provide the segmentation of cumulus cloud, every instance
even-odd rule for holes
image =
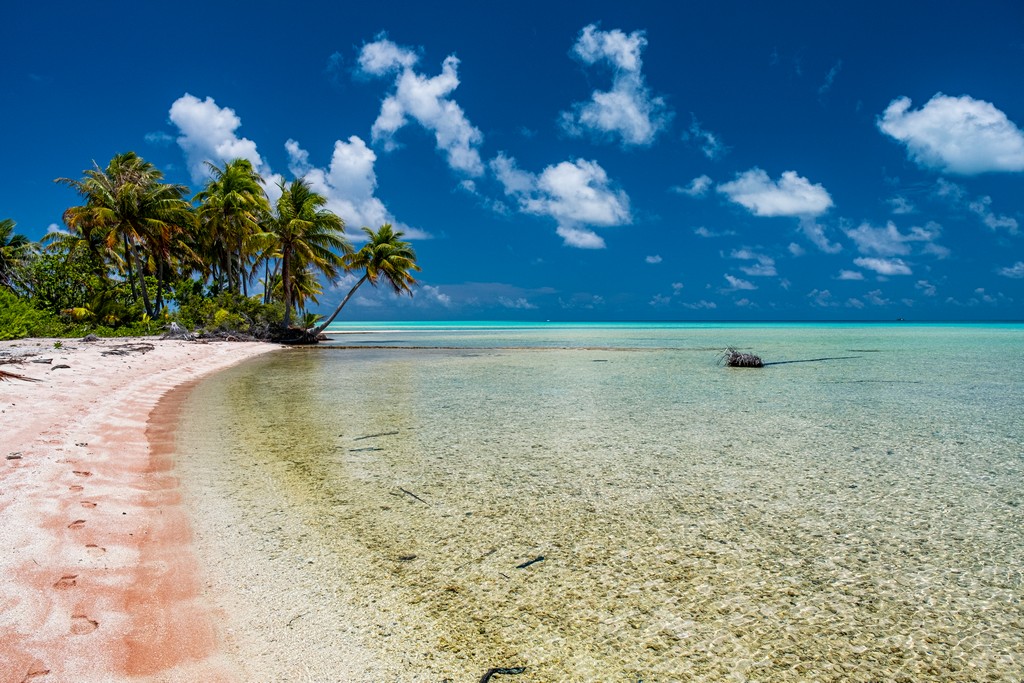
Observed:
[[[642,71],[641,53],[647,42],[643,31],[635,31],[627,35],[621,30],[602,31],[594,23],[582,30],[573,49],[573,55],[588,66],[604,62],[611,68],[613,76],[612,90],[608,91],[594,91],[589,101],[574,104],[571,111],[563,112],[560,119],[563,127],[570,135],[581,135],[590,132],[601,136],[620,139],[624,145],[650,145],[659,133],[666,128],[671,117],[663,98],[654,96],[646,85]]]
[[[250,161],[256,171],[269,181],[270,169],[258,152],[256,143],[246,138],[237,136],[236,131],[241,125],[241,120],[231,108],[218,106],[212,96],[202,100],[187,93],[172,104],[170,111],[170,119],[178,128],[181,134],[176,140],[185,153],[192,180],[199,183],[209,176],[205,161],[221,164],[240,158]]]
[[[1024,278],[1024,261],[1019,261],[1011,266],[1001,268],[997,270],[997,274],[1012,279],[1020,279]]]
[[[858,271],[845,270],[841,270],[837,278],[837,279],[841,280],[850,281],[860,281],[864,279],[864,277],[862,273]]]
[[[702,175],[692,179],[686,187],[676,186],[672,187],[673,192],[686,195],[693,197],[701,197],[706,195],[712,184],[712,179],[706,175]]]
[[[395,74],[394,91],[383,100],[380,112],[372,127],[372,140],[383,143],[386,150],[396,149],[395,134],[412,120],[434,135],[437,149],[445,153],[448,165],[454,170],[472,176],[481,176],[485,170],[477,148],[483,141],[483,134],[470,123],[461,107],[448,96],[460,85],[457,73],[459,61],[455,56],[449,56],[443,61],[441,74],[431,78],[416,72],[414,68],[418,61],[418,54],[398,45],[380,35],[377,40],[362,47],[358,60],[359,73],[366,77],[385,77]]]
[[[861,257],[854,259],[854,263],[858,266],[865,269],[874,271],[880,275],[886,276],[893,275],[908,275],[912,274],[911,268],[901,259],[896,258]]]
[[[774,259],[766,255],[745,248],[743,249],[734,250],[730,253],[731,258],[755,262],[748,265],[741,266],[740,270],[749,276],[756,277],[773,276],[777,275]]]
[[[899,256],[911,254],[911,244],[916,242],[930,244],[936,240],[940,233],[940,227],[935,223],[930,223],[925,227],[912,227],[909,233],[901,233],[894,223],[890,221],[883,227],[874,227],[867,223],[846,231],[846,235],[854,241],[860,253],[882,256]]]
[[[694,234],[703,238],[709,238],[726,237],[736,235],[735,231],[727,230],[717,231],[711,230],[704,226],[701,226],[693,230]]]
[[[539,176],[517,168],[515,159],[500,154],[491,163],[492,170],[505,189],[506,195],[515,199],[523,213],[553,218],[557,224],[557,232],[568,246],[580,248],[604,248],[604,239],[592,231],[590,227],[608,227],[631,223],[629,198],[623,191],[614,189],[604,169],[596,162],[579,159],[574,162],[565,161],[545,168]]]
[[[813,184],[793,171],[785,171],[778,181],[773,181],[763,169],[754,168],[736,176],[735,180],[718,185],[717,191],[723,194],[730,200],[744,207],[757,216],[771,217],[778,216],[811,217],[819,216],[828,210],[833,204],[831,196],[821,184]]]
[[[645,262],[649,264],[660,264],[663,260],[660,255],[650,255],[645,258]]]
[[[904,215],[914,213],[916,212],[916,208],[913,203],[906,198],[900,195],[896,195],[886,201],[890,205],[892,213],[898,215]]]
[[[916,284],[915,283],[915,288],[921,290],[924,295],[931,297],[936,295],[937,290],[935,285],[926,280],[918,280]]]
[[[362,234],[358,229],[362,227],[376,228],[385,223],[390,223],[405,233],[405,237],[413,239],[429,237],[426,233],[402,224],[393,217],[380,199],[375,196],[377,180],[374,168],[377,156],[360,137],[352,135],[347,141],[336,140],[330,163],[326,169],[310,164],[308,152],[295,140],[288,140],[285,145],[289,158],[289,170],[295,176],[307,180],[313,190],[325,196],[328,200],[327,207],[344,220],[354,238],[359,239]]]
[[[920,166],[959,175],[973,175],[986,172],[1018,172],[1024,170],[1024,133],[1000,110],[991,103],[966,96],[953,97],[938,93],[919,110],[911,110],[911,100],[904,96],[891,102],[876,122],[880,130],[905,145],[912,160]]]
[[[163,131],[155,131],[153,132],[149,132],[144,135],[144,138],[146,142],[155,146],[164,147],[169,146],[174,140],[173,136]]]

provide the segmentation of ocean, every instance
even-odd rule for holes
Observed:
[[[372,654],[377,680],[476,682],[490,667],[523,668],[511,681],[975,681],[1024,679],[1024,324],[695,324],[349,323],[333,326],[331,343],[261,357],[206,380],[195,389],[183,412],[177,456],[189,496],[220,500],[218,514],[231,533],[200,525],[200,541],[222,553],[256,553],[267,564],[247,581],[219,576],[218,600],[245,600],[253,582],[268,582],[281,606],[266,619],[283,633],[302,627],[302,638],[353,639]],[[718,363],[726,346],[758,354],[764,369],[731,369]]]

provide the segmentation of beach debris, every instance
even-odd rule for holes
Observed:
[[[161,337],[161,339],[181,340],[190,341],[195,341],[197,337],[186,328],[176,322],[171,322],[167,327],[167,331]]]
[[[82,338],[81,342],[95,342],[99,341],[99,337],[96,335],[91,333]]]
[[[51,371],[59,369],[70,369],[71,367],[70,365],[66,364],[59,364],[51,367]]]
[[[720,356],[720,363],[728,367],[755,368],[763,368],[764,364],[761,358],[755,354],[742,352],[732,347],[728,347]]]
[[[516,566],[517,569],[523,569],[528,567],[534,564],[545,560],[545,556],[541,555],[534,558]]]
[[[114,355],[124,356],[134,353],[139,353],[144,354],[155,349],[154,345],[150,343],[129,343],[112,347],[108,350],[100,353],[105,356]]]
[[[426,505],[431,506],[431,504],[420,497],[414,493],[402,487],[398,487],[401,492],[405,494]]]
[[[41,380],[8,371],[0,370],[0,381],[7,381],[12,379],[16,379],[29,382],[37,382]]]
[[[28,362],[34,363],[41,364],[52,364],[53,359],[51,358],[46,358],[44,359],[34,359]]]
[[[397,435],[401,433],[398,430],[394,431],[387,432],[356,437],[352,441],[356,441],[374,438],[386,436]]]
[[[500,667],[488,669],[481,678],[479,683],[488,683],[493,676],[498,675],[516,675],[524,673],[526,671],[526,667]]]
[[[6,457],[7,460],[20,460],[22,457],[21,452],[15,452],[8,454]]]
[[[405,554],[398,556],[397,560],[401,562],[408,562],[416,559],[418,555],[414,554]]]

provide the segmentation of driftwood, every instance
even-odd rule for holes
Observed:
[[[109,350],[101,352],[102,356],[115,355],[128,355],[134,353],[144,354],[155,349],[155,345],[148,343],[136,343],[134,344],[123,344],[109,348]]]
[[[545,560],[545,556],[540,555],[535,558],[522,563],[516,566],[517,569],[522,569],[526,568],[535,563],[540,562]]]
[[[719,361],[727,367],[754,368],[763,368],[764,364],[761,358],[754,354],[741,352],[734,348],[728,347],[722,354]]]
[[[29,382],[37,382],[41,380],[23,375],[2,370],[0,370],[0,381],[7,381],[11,379],[16,379]]]

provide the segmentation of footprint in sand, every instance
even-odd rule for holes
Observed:
[[[92,476],[92,472],[86,471],[74,470],[73,473],[74,474],[78,476],[87,477]]]
[[[85,546],[89,555],[96,557],[103,555],[107,550],[103,547],[99,546],[95,544],[88,544]]]
[[[46,676],[51,672],[42,661],[36,660],[30,667],[25,676],[20,683],[28,683],[41,677]]]
[[[70,529],[78,529],[82,528],[86,524],[86,520],[76,520],[67,526]]]
[[[76,614],[71,616],[71,633],[75,635],[82,635],[90,633],[98,628],[98,621],[89,618],[83,614]]]
[[[93,508],[97,507],[97,503],[90,501],[81,501],[80,503],[82,507],[87,508]]]
[[[63,576],[53,584],[53,587],[58,590],[66,590],[76,586],[77,584],[77,575],[73,574],[68,574]]]

